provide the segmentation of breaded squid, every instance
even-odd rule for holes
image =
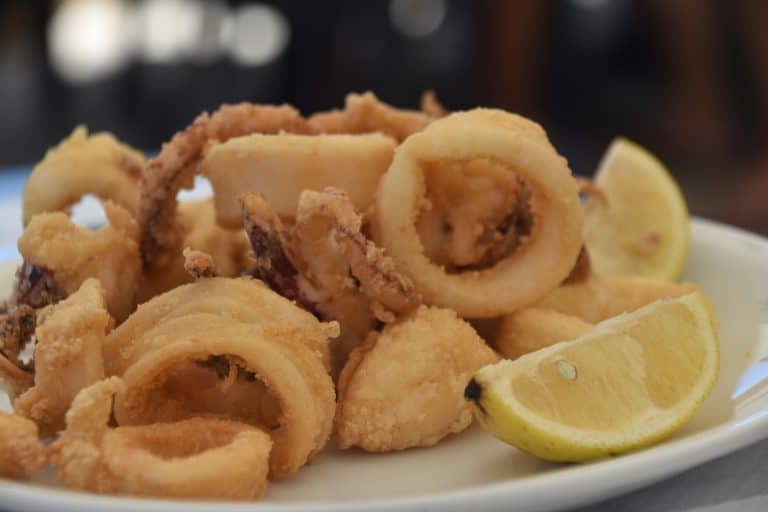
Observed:
[[[194,177],[199,171],[198,164],[210,144],[253,133],[277,134],[282,131],[293,133],[303,133],[307,131],[306,120],[291,106],[275,106],[241,103],[236,105],[224,105],[211,115],[203,113],[162,147],[160,153],[147,163],[141,182],[138,220],[141,236],[141,253],[144,264],[151,270],[166,268],[178,260],[178,256],[183,249],[183,231],[178,230],[177,195],[182,188],[190,187]]]
[[[123,382],[114,377],[95,384],[79,393],[67,415],[67,428],[53,445],[52,461],[58,469],[58,477],[67,487],[95,492],[129,495],[193,499],[254,500],[263,496],[267,485],[268,460],[272,445],[269,435],[247,424],[210,418],[196,418],[178,422],[132,427],[108,428],[114,394],[123,388]]]
[[[72,400],[79,391],[104,377],[102,349],[107,330],[111,327],[112,319],[107,312],[103,288],[96,279],[87,279],[80,289],[61,302],[42,311],[35,332],[37,340],[34,357],[34,385],[13,401],[16,413],[32,420],[38,425],[41,435],[45,437],[52,435],[65,427],[64,418]]]
[[[415,313],[385,327],[382,332],[372,334],[365,344],[353,351],[339,378],[339,404],[336,419],[336,436],[341,448],[359,447],[370,452],[396,451],[419,446],[432,446],[449,434],[460,432],[469,426],[473,416],[464,397],[464,389],[474,373],[482,367],[497,361],[498,357],[483,341],[467,323],[451,310],[422,306]]]
[[[110,200],[133,214],[137,211],[139,196],[139,182],[146,161],[142,153],[116,140],[114,136],[108,133],[89,134],[84,126],[77,126],[70,136],[48,151],[44,158],[36,165],[24,186],[23,201],[23,222],[25,226],[39,213],[60,211],[65,212],[87,194],[91,194],[104,201]]]
[[[466,318],[501,316],[534,303],[560,284],[573,268],[582,246],[583,211],[580,203],[578,186],[565,160],[552,146],[542,128],[530,120],[500,110],[476,109],[449,115],[433,122],[424,130],[410,136],[399,146],[392,164],[380,183],[373,220],[374,241],[392,257],[398,270],[410,278],[427,304],[450,308]],[[424,239],[420,218],[430,212],[430,208],[437,208],[438,219],[432,219],[431,239],[437,233],[438,244]],[[445,254],[440,258],[440,245],[448,242]],[[430,194],[430,185],[437,192],[433,205]],[[439,241],[443,230],[445,242]]]
[[[26,479],[32,476],[42,468],[47,462],[48,456],[45,448],[38,438],[38,429],[35,423],[23,417],[0,412],[0,478]]]
[[[12,300],[18,304],[25,303],[35,307],[41,307],[74,293],[88,278],[97,278],[104,289],[109,312],[118,322],[126,318],[135,307],[136,295],[141,277],[141,264],[135,222],[130,213],[119,205],[107,201],[104,205],[109,225],[94,231],[74,224],[65,213],[45,213],[34,216],[18,241],[19,251],[25,261]]]
[[[254,275],[264,280],[275,290],[325,319],[339,321],[343,335],[336,341],[333,356],[333,374],[337,374],[352,349],[361,343],[378,322],[392,322],[400,315],[410,312],[420,304],[420,298],[409,279],[397,272],[392,261],[362,233],[362,216],[357,213],[348,197],[343,192],[330,188],[320,192],[308,190],[301,193],[295,225],[290,231],[286,230],[275,213],[263,198],[249,193],[242,200],[245,226],[250,238],[256,261]]]
[[[380,101],[371,91],[360,94],[351,93],[346,96],[344,109],[317,113],[306,120],[311,133],[339,134],[350,134],[379,132],[387,135],[401,142],[410,135],[425,128],[433,119],[425,112],[398,109]],[[434,107],[434,103],[427,102],[428,109]]]

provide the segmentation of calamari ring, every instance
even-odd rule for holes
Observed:
[[[268,434],[247,424],[210,418],[193,418],[179,422],[130,427],[121,427],[105,432],[101,447],[104,454],[104,464],[109,472],[119,477],[116,491],[121,494],[187,498],[209,498],[251,500],[260,499],[266,492],[269,456],[273,443]]]
[[[497,110],[476,109],[468,112],[453,114],[434,122],[423,132],[412,135],[397,149],[394,161],[380,184],[374,228],[374,238],[396,262],[399,270],[411,278],[427,303],[453,309],[464,317],[487,317],[501,315],[531,304],[559,285],[568,275],[573,267],[582,245],[583,212],[579,201],[578,188],[565,160],[554,150],[539,126],[518,116]],[[467,161],[477,158],[485,158],[507,165],[526,182],[530,191],[531,212],[534,220],[531,232],[518,249],[488,268],[451,274],[427,258],[415,224],[424,201],[425,190],[422,163],[444,160]]]
[[[164,267],[171,263],[181,250],[180,246],[182,235],[177,228],[177,195],[180,189],[191,186],[193,178],[198,172],[198,165],[209,143],[226,141],[234,137],[255,133],[276,134],[280,132],[303,133],[307,131],[305,119],[291,106],[272,106],[241,103],[236,105],[224,105],[211,115],[204,113],[197,117],[188,127],[174,135],[170,142],[164,144],[159,154],[147,163],[141,184],[141,194],[139,206],[139,224],[142,235],[141,253],[144,263],[154,267]]]
[[[52,446],[52,460],[58,468],[58,477],[67,487],[95,492],[159,497],[242,500],[258,499],[263,495],[267,485],[268,459],[272,444],[270,436],[250,425],[212,418],[194,418],[180,422],[133,427],[108,428],[114,394],[124,388],[123,381],[114,377],[96,383],[79,393],[67,415],[67,428]]]
[[[41,162],[36,165],[24,186],[23,199],[23,226],[27,225],[34,215],[45,212],[66,211],[85,195],[92,194],[103,200],[111,200],[135,215],[139,199],[139,184],[145,163],[145,159],[142,153],[120,142],[110,133],[97,133],[89,136],[84,126],[77,126],[71,135],[49,150]]]
[[[226,317],[232,321],[260,325],[263,329],[278,333],[282,332],[306,344],[328,367],[330,363],[328,339],[339,336],[338,324],[320,322],[310,313],[298,307],[289,300],[274,292],[258,280],[246,277],[238,278],[213,277],[178,287],[154,298],[138,307],[136,311],[120,325],[109,333],[104,345],[105,368],[108,375],[120,375],[142,355],[136,341],[152,328],[171,319],[199,313],[209,313]]]
[[[274,444],[270,459],[270,478],[279,478],[293,473],[322,450],[330,436],[336,404],[333,382],[317,354],[285,331],[275,333],[265,329],[212,314],[194,314],[168,320],[149,331],[136,342],[138,352],[142,354],[123,374],[125,389],[116,395],[114,413],[119,425],[138,425],[178,420],[208,414],[269,428]],[[213,365],[226,358],[226,378],[217,383],[200,377],[200,365]],[[228,393],[237,382],[240,399]]]

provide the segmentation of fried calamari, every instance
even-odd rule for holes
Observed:
[[[30,341],[36,326],[36,313],[35,309],[27,305],[23,304],[18,306],[13,307],[4,314],[0,316],[0,354],[14,365],[21,367],[24,365],[20,358],[20,355]]]
[[[554,150],[540,126],[524,118],[498,110],[476,109],[471,111],[453,114],[432,123],[422,132],[414,134],[402,143],[388,172],[384,175],[377,198],[373,232],[375,241],[394,259],[398,269],[411,278],[427,303],[452,308],[464,317],[488,317],[508,313],[535,302],[562,282],[573,268],[582,245],[583,213],[579,202],[578,187],[564,159]],[[462,236],[456,240],[460,250],[452,250],[452,254],[465,255],[464,248],[490,237],[490,241],[502,244],[504,254],[495,254],[491,267],[454,272],[428,257],[417,226],[422,211],[430,206],[425,175],[426,169],[436,169],[441,174],[453,172],[455,166],[463,173],[479,158],[476,171],[483,176],[482,187],[486,190],[494,188],[484,182],[500,183],[496,175],[508,173],[523,182],[528,205],[521,211],[511,200],[512,194],[499,195],[500,202],[491,200],[475,205],[477,199],[459,197],[456,207],[466,206],[465,219],[455,219],[452,224],[461,227]],[[523,237],[514,236],[510,244],[499,231],[500,222],[513,227],[517,218],[531,223],[529,230]],[[468,259],[474,262],[497,244],[493,243],[479,252],[466,252]],[[488,218],[492,219],[493,229],[485,230]]]
[[[108,374],[122,376],[126,389],[116,395],[115,415],[120,425],[139,425],[188,419],[199,416],[213,416],[259,426],[269,430],[275,444],[270,457],[270,476],[277,478],[293,473],[321,450],[330,435],[335,407],[335,390],[328,372],[328,337],[338,336],[338,325],[318,322],[311,314],[270,290],[259,281],[248,278],[231,279],[212,277],[179,287],[140,306],[135,313],[109,335],[103,348]]]
[[[418,218],[417,227],[427,257],[453,273],[467,270],[488,268],[514,250],[531,231],[532,220],[528,207],[529,195],[525,184],[503,166],[486,159],[474,159],[464,164],[454,163],[448,164],[436,163],[425,167],[426,196],[424,210]]]
[[[34,385],[34,368],[30,361],[24,362],[20,356],[31,340],[35,332],[35,327],[37,323],[37,314],[34,308],[26,305],[14,307],[0,318],[0,379],[5,385],[9,397],[13,400]]]
[[[18,247],[25,264],[19,274],[19,278],[13,300],[18,304],[25,303],[35,307],[40,307],[75,292],[88,278],[97,278],[104,288],[109,312],[118,321],[126,318],[135,307],[136,294],[141,276],[141,262],[139,256],[135,221],[129,212],[117,205],[108,201],[103,205],[110,224],[95,231],[74,224],[66,214],[60,212],[39,214],[33,218],[18,241]]]
[[[543,308],[533,307],[527,307],[503,317],[500,323],[491,337],[492,345],[501,356],[508,359],[516,359],[521,356],[560,342],[575,339],[590,331],[595,326],[578,317]]]
[[[184,201],[178,203],[178,232],[182,240],[178,253],[163,267],[145,267],[138,293],[138,302],[143,303],[155,296],[191,281],[192,277],[186,270],[183,249],[187,248],[205,253],[211,256],[218,275],[225,277],[235,277],[240,275],[250,267],[248,239],[242,231],[222,228],[216,223],[213,202],[209,199],[197,201]]]
[[[318,353],[285,327],[275,332],[253,324],[242,323],[220,315],[198,313],[167,320],[132,342],[140,357],[121,374],[127,388],[116,395],[115,416],[120,425],[140,425],[181,420],[201,416],[213,416],[258,426],[268,430],[274,442],[270,463],[270,478],[279,478],[292,474],[321,451],[330,436],[336,403],[333,383]]]
[[[392,161],[396,144],[392,138],[380,134],[315,136],[287,134],[269,135],[256,134],[237,138],[212,147],[201,164],[202,173],[210,180],[214,190],[217,223],[236,229],[242,226],[242,218],[237,199],[248,191],[261,194],[282,219],[291,219],[295,216],[301,192],[305,190],[322,190],[330,185],[345,191],[358,210],[365,211],[372,205],[378,183]]]
[[[57,146],[49,150],[42,161],[35,166],[24,187],[23,200],[23,222],[25,226],[39,213],[61,211],[65,212],[85,195],[91,194],[105,201],[109,200],[133,213],[137,211],[139,196],[139,183],[145,163],[143,154],[119,142],[110,133],[98,133],[89,136],[85,127],[79,126]]]
[[[555,289],[535,305],[539,307],[578,317],[587,322],[594,324],[626,312],[631,312],[658,299],[683,296],[697,290],[696,285],[689,283],[674,283],[650,278],[633,276],[615,276],[605,277],[593,276],[580,283],[563,285]]]
[[[103,288],[96,279],[87,279],[76,292],[57,304],[41,311],[35,331],[37,342],[34,353],[34,385],[14,400],[13,404],[17,414],[32,420],[38,425],[42,436],[49,437],[64,428],[64,416],[78,391],[104,378],[102,348],[107,330],[113,321],[107,312]]]
[[[198,280],[211,277],[216,277],[217,273],[215,267],[212,257],[208,254],[201,251],[194,250],[186,247],[183,252],[184,260],[184,268],[186,272],[192,276],[194,280]]]
[[[45,465],[47,461],[46,449],[39,440],[37,427],[35,423],[22,417],[0,412],[0,478],[22,479],[31,477]]]
[[[336,435],[341,448],[357,446],[367,451],[377,452],[399,450],[419,446],[432,446],[449,434],[460,432],[470,425],[472,417],[468,402],[464,400],[463,391],[473,374],[481,367],[496,362],[498,358],[469,325],[450,310],[422,306],[413,314],[385,327],[381,333],[372,335],[364,345],[354,350],[342,372],[339,381],[339,408],[336,419]]]
[[[176,261],[182,249],[183,231],[178,229],[177,194],[181,189],[192,185],[193,179],[198,172],[198,165],[209,145],[215,142],[223,142],[235,137],[256,133],[275,134],[280,132],[303,133],[307,131],[306,122],[296,110],[289,106],[272,106],[241,103],[236,105],[224,105],[211,115],[204,113],[197,117],[188,127],[174,135],[170,142],[164,144],[159,154],[148,162],[143,175],[138,219],[142,237],[141,251],[143,262],[151,269],[164,268]]]
[[[339,335],[338,324],[319,322],[314,316],[268,288],[260,281],[246,277],[234,279],[219,277],[213,277],[178,287],[143,304],[124,322],[108,334],[103,350],[107,375],[120,375],[142,355],[137,343],[150,329],[171,319],[199,313],[206,313],[223,316],[237,322],[253,324],[276,334],[280,333],[304,344],[328,366],[329,362],[328,339]]]
[[[355,134],[379,132],[389,136],[400,142],[412,134],[422,130],[430,123],[431,119],[429,115],[423,112],[398,109],[382,102],[371,92],[360,94],[350,93],[346,97],[344,110],[334,110],[315,114],[308,119],[307,123],[311,133],[322,134]]]
[[[620,314],[630,312],[657,300],[685,295],[697,289],[690,283],[677,284],[641,277],[624,276],[600,277],[593,275],[575,282],[569,282],[554,290],[533,307],[524,308],[503,317],[489,337],[493,346],[505,358],[513,359],[559,342],[575,339],[590,331],[597,323]]]
[[[334,375],[338,373],[350,350],[361,343],[378,322],[393,322],[397,316],[415,309],[421,301],[409,279],[397,272],[392,261],[362,233],[362,217],[357,213],[348,197],[342,192],[329,188],[322,192],[307,190],[301,193],[295,226],[287,232],[276,214],[263,198],[250,194],[242,199],[245,226],[250,238],[256,260],[255,275],[264,280],[275,290],[325,319],[339,321],[342,335],[336,343],[333,358]]]
[[[346,194],[336,189],[329,188],[321,192],[306,190],[301,194],[293,238],[295,251],[303,261],[308,278],[320,284],[321,288],[331,290],[347,287],[356,289],[371,302],[371,310],[381,322],[392,322],[397,315],[410,312],[420,304],[420,298],[414,289],[412,282],[397,271],[392,260],[362,233],[363,220]],[[332,268],[341,261],[341,268]]]
[[[209,418],[196,418],[178,422],[134,427],[108,428],[114,394],[123,388],[122,382],[114,377],[95,384],[79,393],[67,415],[67,428],[53,446],[52,461],[58,468],[58,478],[71,488],[104,493],[191,499],[254,500],[263,496],[267,483],[268,460],[272,444],[269,435],[246,424]]]
[[[333,434],[340,447],[384,452],[431,446],[467,428],[473,419],[463,393],[474,371],[499,359],[478,332],[504,357],[513,358],[586,333],[598,321],[662,297],[686,294],[693,286],[593,276],[582,236],[583,212],[578,193],[599,197],[599,191],[587,181],[577,182],[539,124],[499,110],[479,109],[451,114],[427,90],[418,110],[396,109],[368,93],[347,95],[344,108],[305,118],[290,106],[225,105],[210,115],[204,113],[175,135],[150,162],[110,136],[77,129],[36,167],[25,189],[21,264],[12,295],[0,312],[0,374],[20,416],[0,415],[0,475],[24,479],[51,461],[68,488],[111,494],[192,499],[251,500],[264,496],[268,481],[290,476],[320,454]],[[104,200],[109,224],[98,231],[76,226],[64,212],[87,193]],[[204,201],[179,202],[177,196],[200,173],[210,178],[215,197]],[[37,436],[60,435],[47,450]]]

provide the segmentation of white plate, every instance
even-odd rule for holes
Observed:
[[[372,511],[425,511],[546,510],[573,507],[628,492],[768,437],[768,385],[764,382],[768,369],[757,361],[768,354],[768,336],[764,332],[768,311],[768,240],[728,227],[697,219],[693,225],[693,245],[684,278],[698,283],[715,304],[720,320],[722,370],[716,389],[696,417],[670,440],[646,451],[585,465],[555,465],[536,461],[489,436],[476,427],[447,440],[436,447],[382,455],[370,455],[355,451],[340,452],[332,447],[315,462],[284,482],[271,484],[265,501],[243,504],[195,503],[93,496],[50,488],[52,478],[31,485],[0,480],[0,509],[24,511],[52,510],[86,512],[106,509],[126,511],[330,511],[349,510]],[[10,277],[10,267],[1,267],[0,276]]]

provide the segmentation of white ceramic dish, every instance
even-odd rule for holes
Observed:
[[[709,221],[696,220],[693,225],[693,244],[684,279],[697,282],[715,304],[720,320],[722,370],[716,389],[693,420],[668,441],[645,451],[585,465],[554,465],[536,461],[485,434],[477,426],[434,447],[384,455],[370,455],[355,451],[343,452],[331,448],[315,462],[290,479],[271,485],[265,502],[238,504],[144,500],[87,495],[56,489],[50,474],[32,485],[0,480],[0,508],[3,512],[48,510],[85,512],[108,509],[118,511],[339,511],[435,511],[548,510],[569,508],[628,492],[768,437],[768,364],[759,362],[768,352],[768,240]],[[8,286],[12,271],[11,262],[0,267],[1,285]],[[6,396],[0,396],[0,408],[8,408]]]

